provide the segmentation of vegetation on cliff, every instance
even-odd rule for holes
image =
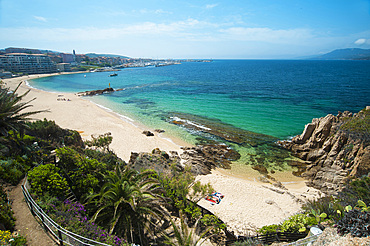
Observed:
[[[340,127],[340,129],[348,132],[348,134],[354,134],[361,138],[367,143],[370,141],[370,109],[363,109],[354,117],[347,117],[343,118],[343,122],[344,122]]]

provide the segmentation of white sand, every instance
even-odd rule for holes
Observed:
[[[114,139],[110,147],[117,155],[126,161],[129,160],[131,152],[151,152],[155,147],[167,151],[177,151],[181,153],[180,146],[189,146],[186,143],[174,138],[164,138],[156,133],[154,137],[148,137],[142,134],[143,130],[153,130],[136,126],[129,121],[121,119],[118,115],[105,110],[88,100],[69,93],[52,93],[30,88],[24,82],[17,92],[22,95],[26,90],[32,89],[25,99],[37,98],[31,104],[30,110],[42,110],[47,109],[51,112],[34,115],[34,119],[44,119],[53,120],[61,127],[79,131],[84,139],[89,139],[92,134],[103,134],[110,131]],[[213,212],[223,220],[236,235],[243,235],[265,225],[282,222],[282,220],[299,211],[301,205],[295,201],[294,196],[301,199],[317,196],[318,192],[312,188],[308,188],[301,179],[288,187],[290,195],[286,192],[282,194],[268,189],[271,185],[240,178],[228,174],[221,170],[214,170],[212,174],[197,177],[203,183],[210,182],[217,191],[226,196],[219,205],[212,205],[206,200],[201,200],[199,204]],[[13,89],[22,81],[47,75],[32,75],[18,78],[4,79],[7,86]],[[67,100],[59,100],[64,98]]]
[[[296,181],[290,185],[285,185],[288,190],[279,189],[272,185],[256,181],[252,181],[228,175],[222,169],[215,169],[211,174],[203,176],[198,176],[197,179],[202,183],[211,183],[214,189],[218,192],[222,193],[224,197],[219,204],[214,204],[204,199],[197,203],[212,212],[227,224],[230,231],[234,231],[235,235],[243,235],[254,234],[257,229],[265,225],[275,224],[279,224],[290,216],[298,213],[301,209],[302,201],[316,197],[319,197],[320,191],[306,186],[303,180]]]
[[[26,90],[31,89],[30,93],[26,96],[26,101],[36,97],[36,100],[32,101],[30,110],[48,110],[51,112],[42,113],[31,116],[35,119],[46,119],[55,121],[61,127],[79,131],[84,139],[90,139],[92,134],[103,134],[111,131],[114,140],[110,146],[119,157],[128,162],[131,152],[150,152],[156,148],[166,151],[176,151],[181,152],[180,146],[187,146],[188,144],[177,139],[170,139],[167,137],[161,137],[161,134],[156,133],[151,129],[137,127],[129,120],[123,120],[117,114],[107,111],[86,99],[71,93],[55,93],[47,92],[28,87],[24,81],[21,86],[17,91],[19,95],[24,93]],[[49,75],[32,75],[16,78],[3,80],[13,90],[20,83],[18,82]],[[142,134],[143,130],[149,130],[156,134],[154,137],[148,137]]]

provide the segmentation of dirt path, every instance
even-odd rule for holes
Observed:
[[[58,245],[52,238],[50,235],[45,232],[43,228],[36,219],[31,213],[26,203],[22,192],[21,185],[23,182],[22,180],[18,186],[12,188],[8,187],[9,193],[9,198],[12,202],[12,208],[14,212],[14,215],[16,219],[16,229],[21,235],[26,237],[29,246],[49,246]]]

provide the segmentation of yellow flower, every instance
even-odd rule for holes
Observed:
[[[10,231],[1,231],[0,229],[0,242],[3,243],[8,243],[9,241],[10,238],[11,240],[11,235]]]

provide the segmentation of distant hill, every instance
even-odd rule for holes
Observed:
[[[348,49],[338,49],[328,53],[318,56],[311,57],[308,59],[319,60],[370,60],[370,49],[350,48],[346,48]]]
[[[114,57],[127,58],[131,58],[129,57],[119,55],[109,54],[100,54],[92,53],[89,53],[85,54],[85,55],[91,58],[102,57]]]

